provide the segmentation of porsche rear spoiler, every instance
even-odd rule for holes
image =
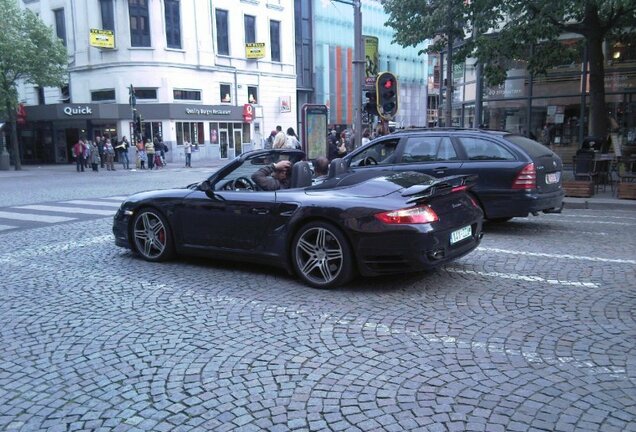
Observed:
[[[466,175],[455,175],[436,179],[433,183],[416,185],[406,188],[400,194],[405,197],[412,197],[406,202],[411,203],[438,196],[446,195],[452,193],[466,190],[472,187],[476,183],[477,175],[471,174]]]

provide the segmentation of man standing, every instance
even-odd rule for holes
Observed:
[[[96,136],[95,140],[97,144],[98,151],[100,158],[100,164],[101,168],[105,168],[104,148],[104,142],[101,136],[97,135],[99,136]]]
[[[274,139],[273,148],[276,149],[284,148],[286,143],[286,136],[284,132],[282,132],[282,128],[279,124],[276,128],[277,133]]]
[[[86,150],[86,146],[82,139],[79,139],[77,143],[73,147],[73,155],[76,159],[76,166],[77,172],[80,172],[80,167],[82,172],[84,172],[84,166],[85,162],[84,158],[84,154]]]
[[[184,141],[184,146],[185,160],[185,167],[190,167],[191,169],[191,164],[192,146],[187,137]]]
[[[119,153],[119,159],[122,164],[124,169],[128,170],[129,168],[129,162],[128,153],[129,143],[126,137],[127,136],[123,136],[121,141],[116,147],[116,149]]]

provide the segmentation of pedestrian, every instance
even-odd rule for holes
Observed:
[[[88,143],[88,141],[87,140],[84,144],[83,160],[84,166],[87,170],[88,169],[89,161],[91,150],[90,146]]]
[[[270,136],[266,139],[265,144],[265,149],[272,149],[273,147],[274,140],[277,134],[277,132],[278,131],[275,130],[271,131]]]
[[[115,171],[114,165],[114,161],[115,151],[110,139],[111,138],[106,138],[103,142],[103,154],[106,159],[105,163],[107,170]]]
[[[191,167],[192,145],[187,138],[184,140],[184,144],[185,163],[185,167],[191,168]]]
[[[154,168],[155,149],[153,143],[150,139],[147,139],[145,145],[145,151],[147,156],[148,164],[148,169],[151,170]]]
[[[100,165],[103,169],[105,165],[105,161],[103,151],[103,147],[104,145],[103,140],[101,136],[97,135],[95,138],[96,143],[98,148],[98,153],[100,157]]]
[[[361,140],[361,145],[363,146],[368,143],[370,142],[370,132],[368,128],[364,128]]]
[[[276,149],[284,148],[286,143],[286,137],[285,133],[282,132],[282,127],[279,125],[277,125],[276,128],[277,133],[274,139],[273,148]]]
[[[286,132],[286,139],[285,148],[297,149],[301,149],[300,141],[299,140],[297,135],[292,127],[289,127]]]
[[[338,142],[337,153],[337,157],[340,158],[345,156],[348,152],[346,144],[347,144],[347,132],[343,131],[340,136],[340,140]]]
[[[137,142],[136,146],[137,150],[137,163],[139,164],[139,168],[142,170],[146,169],[145,168],[145,164],[146,156],[145,147],[141,139],[140,138]]]
[[[91,167],[94,172],[98,172],[99,171],[100,159],[98,150],[97,146],[95,142],[90,142],[90,161]]]
[[[76,168],[77,172],[84,172],[84,168],[85,160],[84,162],[85,144],[81,137],[73,147],[73,155],[76,160]]]
[[[129,160],[128,153],[129,143],[126,136],[123,136],[121,141],[116,147],[117,152],[118,150],[119,155],[119,159],[122,164],[122,168],[128,170],[129,168]]]

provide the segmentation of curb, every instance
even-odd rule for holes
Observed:
[[[582,209],[605,210],[611,209],[628,210],[636,211],[636,200],[608,199],[599,199],[573,198],[564,198],[564,209]]]

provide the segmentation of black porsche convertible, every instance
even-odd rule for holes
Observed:
[[[240,260],[279,266],[295,274],[311,287],[329,288],[344,284],[357,274],[368,276],[430,269],[462,256],[476,248],[482,236],[483,212],[468,191],[475,179],[465,175],[440,178],[414,172],[371,171],[349,172],[341,159],[332,160],[327,176],[313,178],[310,164],[301,150],[256,150],[239,156],[205,180],[183,188],[137,193],[126,199],[115,215],[113,227],[116,245],[131,249],[147,261],[164,261],[178,254]],[[258,168],[288,159],[291,163],[290,188],[271,191],[261,190],[251,177]]]

